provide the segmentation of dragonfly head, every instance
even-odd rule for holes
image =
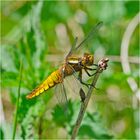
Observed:
[[[86,66],[90,66],[93,65],[94,61],[94,59],[93,55],[86,53],[85,52],[83,57],[82,58],[82,62],[81,60],[82,65]]]

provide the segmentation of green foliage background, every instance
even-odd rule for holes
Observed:
[[[67,116],[60,107],[56,105],[53,88],[37,98],[30,100],[26,100],[25,96],[50,74],[53,71],[58,68],[61,57],[66,54],[63,50],[69,50],[69,43],[64,40],[67,39],[72,43],[76,34],[79,38],[80,33],[77,31],[81,31],[84,35],[88,33],[91,27],[100,21],[104,21],[104,25],[93,41],[82,50],[87,51],[95,54],[97,60],[107,55],[110,59],[109,67],[101,76],[96,87],[100,88],[94,93],[85,115],[80,129],[77,138],[110,139],[135,139],[139,137],[137,133],[140,124],[137,113],[138,108],[133,109],[133,100],[134,94],[131,90],[127,82],[127,77],[131,76],[136,80],[137,84],[139,79],[138,72],[138,65],[134,63],[131,64],[132,68],[132,73],[129,75],[125,75],[122,70],[121,63],[113,59],[113,56],[120,56],[120,47],[124,31],[131,20],[139,11],[139,2],[137,1],[83,1],[40,1],[25,1],[1,1],[1,73],[1,84],[2,90],[1,97],[5,118],[0,129],[1,133],[1,139],[11,138],[13,130],[13,121],[17,97],[17,93],[19,82],[19,75],[20,61],[23,60],[23,66],[20,102],[18,112],[18,124],[16,134],[16,138],[27,139],[36,139],[63,138],[67,139],[71,137],[71,133],[77,117],[80,106],[80,100],[69,100],[68,112]],[[129,51],[131,56],[139,56],[139,28],[138,26],[132,37]],[[67,31],[65,36],[64,28]]]

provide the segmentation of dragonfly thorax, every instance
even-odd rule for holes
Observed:
[[[94,59],[93,55],[86,53],[85,52],[83,58],[82,56],[81,64],[84,66],[89,66],[93,65],[94,61]]]

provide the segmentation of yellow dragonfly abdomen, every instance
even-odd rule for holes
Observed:
[[[39,95],[45,91],[51,88],[52,87],[53,87],[57,84],[62,82],[62,74],[60,70],[59,69],[51,73],[45,81],[36,88],[28,95],[25,97],[28,99],[30,99],[34,97]]]

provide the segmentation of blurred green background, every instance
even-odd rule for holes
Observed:
[[[18,120],[16,134],[16,138],[25,139],[49,139],[53,138],[60,139],[64,138],[69,140],[80,108],[80,100],[76,98],[74,101],[70,99],[68,107],[68,112],[67,116],[57,104],[57,99],[53,96],[55,93],[54,89],[50,90],[38,97],[31,100],[26,100],[25,96],[50,74],[60,66],[63,60],[76,36],[78,36],[79,42],[90,30],[90,29],[100,21],[103,21],[104,24],[93,40],[82,48],[82,52],[89,52],[94,55],[96,63],[100,58],[107,57],[110,59],[108,69],[102,73],[96,85],[99,90],[95,90],[89,104],[77,137],[79,139],[83,138],[102,139],[139,139],[140,122],[138,117],[139,111],[140,92],[139,92],[137,87],[139,80],[139,63],[138,59],[139,55],[139,26],[136,27],[129,41],[129,60],[131,69],[131,73],[125,74],[122,68],[122,62],[120,58],[121,50],[121,44],[123,40],[123,36],[129,23],[139,12],[139,1],[84,1],[42,1],[14,0],[12,1],[1,1],[1,85],[1,97],[0,102],[1,110],[1,125],[0,129],[1,133],[1,139],[5,139],[12,138],[15,112],[16,106],[16,102],[18,95],[19,75],[20,61],[23,60],[23,66],[19,107],[17,115]],[[135,81],[136,86],[135,91],[127,82],[130,77]]]

